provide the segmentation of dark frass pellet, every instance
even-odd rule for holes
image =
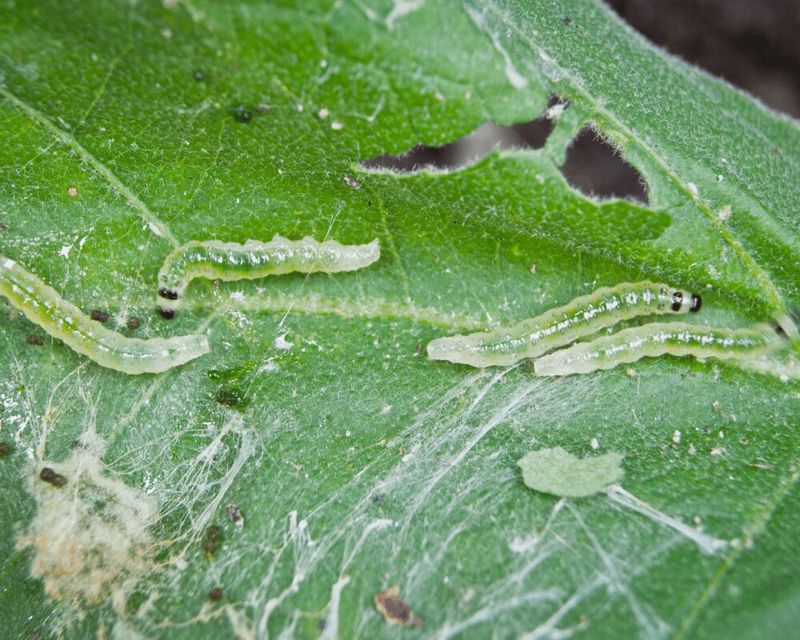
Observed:
[[[6,442],[0,442],[0,459],[4,458],[10,455],[13,451],[13,447],[10,443]]]
[[[247,108],[243,105],[236,105],[230,108],[230,112],[234,119],[236,121],[240,123],[249,123],[252,119],[252,112]]]
[[[226,508],[226,512],[230,519],[237,527],[242,528],[244,524],[244,518],[240,509],[237,505],[229,504]]]
[[[35,334],[31,334],[26,337],[26,343],[30,345],[39,346],[44,345],[44,338],[40,335]]]
[[[128,330],[133,331],[137,330],[141,325],[141,320],[137,317],[132,317],[127,320],[126,327],[127,325]]]
[[[220,527],[216,525],[211,525],[206,529],[202,544],[204,553],[208,558],[212,558],[215,556],[222,541],[223,537],[222,531]]]
[[[109,318],[109,313],[96,309],[92,309],[90,316],[92,320],[103,323],[107,322]]]
[[[43,467],[39,475],[40,479],[56,487],[63,487],[67,482],[66,478],[49,467]]]
[[[224,596],[224,592],[222,588],[217,587],[212,589],[208,593],[208,599],[211,601],[217,601],[221,600]]]

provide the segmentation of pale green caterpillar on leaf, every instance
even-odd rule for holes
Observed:
[[[104,327],[84,314],[76,306],[62,298],[54,289],[10,259],[0,255],[0,293],[4,296],[31,321],[55,338],[63,342],[75,351],[90,358],[98,364],[128,374],[160,373],[208,353],[210,349],[206,336],[201,334],[187,335],[164,339],[152,339],[146,340],[126,337]]]
[[[537,376],[562,376],[588,373],[600,369],[610,369],[620,365],[634,362],[645,357],[656,357],[667,354],[678,356],[691,356],[702,361],[708,358],[738,361],[746,365],[748,361],[757,361],[760,356],[782,347],[782,341],[770,326],[761,324],[749,329],[718,328],[676,322],[672,323],[652,323],[626,329],[560,350],[534,360],[534,370]]]
[[[217,241],[191,241],[173,250],[167,257],[159,273],[158,306],[160,313],[166,318],[172,318],[191,280],[198,277],[228,281],[244,279],[258,279],[271,275],[285,274],[291,272],[310,273],[319,272],[332,273],[358,270],[375,262],[381,257],[378,239],[364,245],[344,245],[332,240],[320,242],[309,236],[294,242],[276,234],[270,242],[249,240],[243,244]]]
[[[613,287],[601,288],[590,294],[576,298],[564,306],[552,309],[536,317],[525,320],[513,326],[490,331],[436,339],[427,345],[428,357],[433,360],[445,360],[477,367],[504,366],[513,364],[521,359],[534,358],[625,320],[640,316],[659,314],[682,314],[699,311],[702,299],[697,295],[663,284],[645,281],[637,283],[622,283]]]

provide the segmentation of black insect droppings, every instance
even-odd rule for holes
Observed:
[[[377,493],[379,494],[374,494],[372,497],[373,502],[376,503],[381,503],[386,498],[385,494],[383,494]]]
[[[134,331],[140,327],[141,323],[140,319],[137,317],[132,317],[127,320],[126,325],[129,331]]]
[[[44,344],[44,338],[40,335],[34,334],[30,334],[26,336],[26,343],[30,345],[40,346]]]
[[[0,221],[0,231],[4,231],[8,229],[8,225],[4,222]]]
[[[7,457],[13,452],[13,447],[10,443],[6,442],[0,442],[0,459]]]
[[[696,294],[692,294],[690,312],[698,312],[702,305],[702,300],[700,296]]]
[[[399,595],[399,591],[397,587],[390,587],[379,593],[373,598],[377,609],[390,624],[415,627],[418,628],[422,625],[422,620],[416,616],[408,603]]]
[[[570,26],[572,23],[572,19],[569,17],[566,16],[562,18],[562,22],[567,26]]]
[[[234,119],[236,121],[240,123],[249,123],[252,119],[253,116],[251,111],[243,105],[235,105],[230,108],[229,111]]]
[[[211,601],[217,601],[221,600],[224,596],[224,592],[222,588],[217,587],[212,589],[208,593],[208,599]]]
[[[221,528],[216,525],[211,525],[206,529],[202,544],[203,550],[208,559],[213,558],[216,554],[223,539],[223,534]]]
[[[174,310],[168,309],[164,309],[160,307],[159,306],[158,310],[161,316],[166,319],[170,319],[174,318],[175,312]]]
[[[327,620],[326,618],[322,618],[317,622],[317,627],[319,631],[323,631],[326,629],[327,625]]]
[[[108,313],[97,309],[93,309],[90,314],[91,319],[99,322],[104,323],[108,321],[109,317]]]
[[[164,287],[160,287],[158,291],[158,295],[163,298],[171,300],[178,300],[178,292]]]
[[[192,76],[195,81],[201,82],[205,80],[205,74],[202,70],[198,70],[193,71]]]
[[[40,479],[56,487],[63,487],[67,482],[66,478],[49,467],[43,467],[39,475]]]

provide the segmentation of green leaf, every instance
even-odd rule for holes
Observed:
[[[212,354],[159,376],[127,376],[101,368],[48,337],[2,301],[0,369],[0,441],[12,449],[0,459],[0,612],[6,636],[239,637],[741,637],[790,636],[800,618],[797,387],[720,365],[667,357],[637,363],[635,367],[555,380],[535,378],[531,367],[480,371],[424,358],[431,338],[522,320],[607,284],[651,278],[700,291],[705,303],[698,321],[720,326],[745,326],[786,315],[800,305],[798,224],[800,133],[796,123],[645,43],[598,1],[451,0],[177,1],[59,3],[3,1],[0,13],[0,253],[18,261],[84,310],[110,313],[107,325],[136,338],[207,332]],[[193,239],[268,240],[275,234],[362,243],[379,237],[384,256],[371,268],[340,275],[280,276],[253,282],[192,282],[183,311],[170,324],[155,314],[156,273],[172,246]],[[405,175],[362,170],[362,160],[453,141],[485,122],[518,123],[542,116],[551,94],[569,102],[542,150],[495,152],[463,169]],[[564,501],[527,490],[514,463],[528,450],[559,446],[580,458],[588,454],[596,448],[625,455],[625,492]],[[585,126],[592,126],[643,174],[650,202],[597,201],[571,189],[558,170],[570,140]],[[418,629],[390,626],[374,606],[374,597],[392,586],[423,623]],[[38,479],[45,465],[67,478],[60,488]],[[208,554],[209,527],[218,543]]]
[[[541,492],[563,497],[585,497],[599,493],[614,483],[619,482],[624,474],[621,464],[623,456],[613,452],[582,459],[572,455],[560,447],[556,447],[527,452],[517,463],[521,469],[524,482],[530,488]]]

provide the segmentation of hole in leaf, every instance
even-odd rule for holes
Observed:
[[[487,122],[468,134],[450,143],[437,147],[418,145],[400,155],[383,155],[364,161],[362,166],[367,169],[386,169],[398,172],[414,172],[423,168],[446,169],[456,169],[473,164],[490,153],[493,149],[538,149],[543,147],[553,128],[553,122],[549,117],[549,108],[543,116],[529,122],[506,126]],[[551,107],[559,101],[554,97],[550,103]]]
[[[599,136],[595,130],[586,127],[575,137],[567,150],[566,161],[560,169],[570,185],[586,194],[596,198],[624,198],[644,203],[648,202],[646,186],[642,175],[632,166],[625,161],[614,147]]]

